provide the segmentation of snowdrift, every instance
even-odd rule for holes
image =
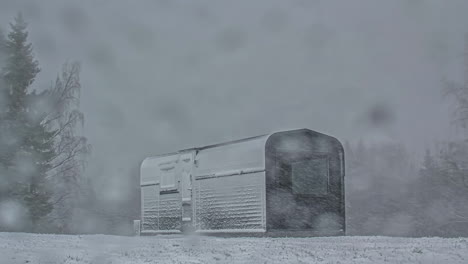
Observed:
[[[115,264],[154,263],[441,263],[448,264],[459,263],[468,264],[468,238],[401,238],[379,237],[330,237],[300,238],[225,238],[200,236],[196,237],[186,237],[175,235],[140,237],[124,237],[101,235],[46,235],[19,233],[0,233],[0,264],[28,263],[69,264],[104,264],[111,263]]]

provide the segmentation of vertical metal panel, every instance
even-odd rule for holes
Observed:
[[[159,193],[159,213],[158,211],[159,227],[159,231],[177,231],[181,229],[182,209],[182,200],[180,192],[180,169],[179,154],[177,154],[158,158],[158,169],[157,173],[160,174],[161,180],[161,190]]]
[[[181,230],[182,210],[181,197],[180,193],[176,192],[174,193],[160,194],[159,207],[158,217],[159,221],[159,230]]]
[[[159,213],[159,180],[158,176],[156,172],[157,166],[156,160],[153,158],[146,158],[142,163],[140,170],[141,198],[141,231],[143,232],[149,230],[158,230],[159,226],[158,211]]]
[[[184,153],[179,156],[179,160],[177,169],[177,173],[180,174],[179,178],[181,182],[180,183],[180,193],[181,191],[183,201],[190,201],[191,199],[191,192],[192,186],[191,179],[193,167],[194,157],[194,153],[192,152],[188,152],[190,153]]]
[[[133,227],[134,235],[136,236],[140,236],[141,232],[141,221],[139,220],[134,220],[133,223]]]
[[[159,210],[159,185],[153,185],[151,186],[146,186],[141,188],[142,202],[141,204],[142,208],[142,221],[141,225],[142,231],[151,230],[159,230],[159,216],[158,218]]]
[[[181,197],[177,190],[179,185],[177,173],[178,154],[146,159],[142,164],[141,169],[142,209],[142,232],[152,232],[180,230],[181,216]]]
[[[267,229],[267,215],[266,210],[267,204],[266,191],[266,170],[262,173],[261,180],[261,190],[262,208],[262,229],[266,231]]]

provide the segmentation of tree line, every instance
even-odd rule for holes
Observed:
[[[98,205],[89,179],[84,176],[86,161],[91,152],[91,146],[81,132],[85,117],[80,110],[80,63],[65,63],[50,87],[35,87],[35,78],[40,72],[39,62],[34,58],[33,47],[28,40],[27,24],[21,14],[17,14],[6,35],[0,29],[0,231],[15,231],[69,233],[84,232],[76,222],[92,215],[105,219],[103,225],[119,227],[122,222],[130,222],[137,216],[124,214],[118,216],[114,213],[106,213],[101,209],[109,209]],[[388,142],[384,144],[345,143],[347,171],[346,175],[347,223],[348,235],[446,236],[468,236],[468,152],[468,132],[460,139],[440,142],[428,147],[422,162],[418,162],[408,151],[404,145],[398,142]],[[468,126],[468,56],[466,62],[467,81],[461,84],[450,82],[444,82],[444,95],[454,102],[453,125],[465,131]],[[135,208],[135,201],[130,201],[123,208]],[[112,211],[122,211],[120,206]],[[120,229],[113,233],[123,233]]]
[[[443,81],[442,95],[449,100],[453,110],[452,121],[452,125],[461,131],[461,137],[457,139],[446,139],[427,147],[423,160],[419,162],[410,154],[404,145],[398,142],[389,142],[382,144],[366,144],[362,141],[354,144],[346,143],[345,148],[347,164],[347,199],[348,228],[349,234],[360,235],[428,236],[468,236],[468,92],[468,37],[466,47],[465,70],[466,81],[462,83]]]
[[[22,15],[18,14],[10,25],[10,30],[4,35],[0,30],[0,205],[0,231],[16,231],[65,233],[74,232],[73,218],[93,195],[90,183],[84,176],[86,159],[92,149],[81,131],[85,118],[80,110],[80,64],[75,62],[65,64],[50,88],[35,87],[35,78],[40,72],[39,62],[35,59],[32,45],[28,40],[27,24]]]

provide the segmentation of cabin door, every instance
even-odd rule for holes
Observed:
[[[193,215],[192,200],[192,175],[194,160],[194,155],[193,151],[192,152],[180,154],[178,162],[178,171],[180,182],[180,189],[182,201],[182,231],[186,230],[191,228],[192,224]]]

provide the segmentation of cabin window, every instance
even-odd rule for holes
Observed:
[[[178,189],[176,187],[175,171],[175,167],[173,166],[172,166],[161,167],[161,191]]]
[[[291,163],[292,185],[292,190],[294,194],[305,195],[325,195],[328,193],[329,167],[328,160],[325,156],[320,158],[315,158],[302,160]]]

